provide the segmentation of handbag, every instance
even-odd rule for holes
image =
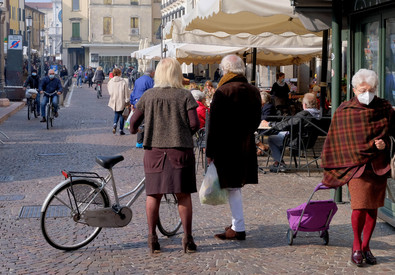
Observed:
[[[213,162],[208,166],[207,172],[204,177],[202,185],[199,191],[199,197],[201,204],[214,205],[226,204],[228,200],[228,193],[226,189],[221,189],[216,168]]]
[[[128,106],[126,106],[123,111],[122,114],[122,115],[126,120],[128,118],[130,111]]]
[[[395,179],[395,147],[395,138],[392,136],[390,136],[391,147],[390,148],[390,160],[391,174],[391,178],[394,179]]]

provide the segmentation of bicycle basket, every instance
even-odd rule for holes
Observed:
[[[35,99],[37,96],[38,92],[34,89],[28,89],[25,94],[26,98],[31,98]]]

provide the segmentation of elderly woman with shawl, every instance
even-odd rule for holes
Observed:
[[[335,113],[324,145],[322,157],[322,165],[324,169],[323,183],[328,186],[337,187],[347,183],[351,197],[351,206],[352,210],[351,221],[354,234],[351,262],[358,266],[362,265],[364,259],[367,264],[373,265],[378,262],[370,250],[369,243],[376,224],[377,209],[383,206],[387,181],[387,175],[390,170],[389,161],[389,136],[395,134],[394,112],[390,103],[386,100],[380,98],[375,95],[378,83],[378,78],[375,72],[367,69],[360,69],[352,79],[353,90],[355,97],[348,101],[341,104]]]

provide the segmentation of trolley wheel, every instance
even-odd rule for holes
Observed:
[[[290,227],[287,232],[287,240],[289,245],[292,245],[293,244],[294,234],[294,232],[293,231]]]
[[[323,231],[321,234],[322,239],[323,237],[324,245],[328,245],[329,241],[329,235],[328,230]]]

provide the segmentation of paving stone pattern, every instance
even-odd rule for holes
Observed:
[[[105,175],[105,170],[95,163],[94,156],[122,154],[126,159],[115,166],[114,172],[121,193],[127,191],[143,177],[143,150],[135,148],[136,137],[129,134],[123,136],[111,134],[113,113],[107,105],[109,97],[105,85],[103,98],[97,100],[95,90],[85,87],[72,89],[70,106],[59,109],[59,118],[55,119],[53,128],[47,131],[45,123],[39,123],[39,118],[28,121],[26,115],[26,107],[0,124],[0,130],[6,132],[10,139],[0,146],[0,176],[12,176],[12,180],[0,182],[0,194],[4,196],[25,196],[20,200],[0,200],[0,233],[1,237],[0,274],[395,274],[395,229],[379,219],[371,244],[371,249],[378,259],[378,265],[358,268],[350,263],[352,232],[350,221],[351,212],[346,191],[342,190],[345,203],[338,205],[339,209],[332,222],[329,232],[329,245],[325,246],[316,232],[310,233],[299,232],[292,246],[287,245],[286,232],[289,227],[285,211],[305,202],[322,176],[319,172],[312,173],[312,177],[307,177],[307,173],[298,172],[273,174],[259,174],[259,185],[245,185],[243,192],[247,237],[246,241],[222,241],[212,238],[214,234],[222,232],[223,228],[231,223],[228,205],[214,206],[200,205],[197,194],[193,194],[193,233],[199,252],[192,254],[184,254],[181,249],[182,229],[179,234],[170,238],[159,235],[162,253],[152,256],[147,253],[147,231],[144,202],[146,196],[141,196],[133,206],[133,219],[127,227],[114,229],[104,229],[92,243],[77,251],[65,252],[54,249],[46,243],[40,230],[39,218],[20,218],[21,208],[32,206],[40,206],[51,189],[63,180],[60,170],[83,171],[93,171]],[[320,191],[316,193],[315,199],[328,199],[330,191]],[[203,177],[200,167],[197,178],[199,188]]]

